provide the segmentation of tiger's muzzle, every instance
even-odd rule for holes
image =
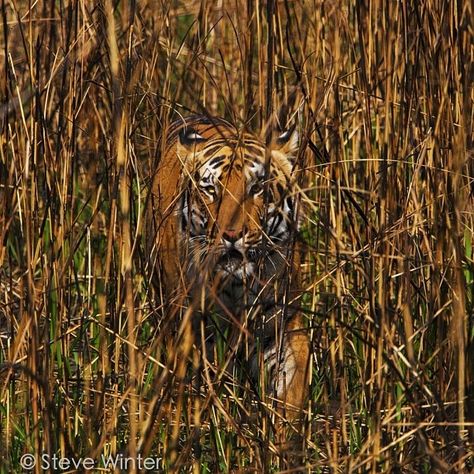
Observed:
[[[248,242],[248,236],[242,232],[237,232],[232,230],[228,230],[222,233],[221,244],[219,247],[218,258],[216,264],[216,270],[222,272],[227,276],[231,276],[241,280],[246,276],[250,276],[255,272],[256,264],[256,259],[258,252],[256,249],[256,242]]]

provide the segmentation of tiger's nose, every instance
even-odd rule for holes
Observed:
[[[238,231],[234,229],[228,229],[224,231],[222,235],[223,239],[231,243],[234,243],[241,238],[242,234],[242,231]]]

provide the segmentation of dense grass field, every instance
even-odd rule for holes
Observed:
[[[471,472],[474,468],[474,163],[473,138],[474,29],[472,3],[460,0],[388,1],[267,0],[171,1],[1,0],[0,13],[0,472],[24,472],[19,460],[24,453],[36,456],[36,472],[43,472],[41,458],[93,459],[95,468],[107,471],[104,456],[152,457],[163,472],[281,472],[290,469],[275,447],[272,428],[275,412],[257,401],[246,383],[225,375],[218,367],[225,362],[225,339],[223,335],[220,363],[206,365],[201,391],[192,382],[193,370],[200,366],[199,352],[191,349],[180,374],[172,364],[169,349],[180,336],[165,317],[158,293],[147,279],[148,263],[142,233],[148,188],[169,121],[198,112],[222,117],[256,132],[285,106],[299,126],[305,182],[298,191],[308,212],[300,235],[305,244],[303,308],[312,342],[312,376],[299,462],[305,472]]]

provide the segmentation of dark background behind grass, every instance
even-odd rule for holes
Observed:
[[[309,215],[302,234],[307,244],[305,309],[313,346],[313,374],[304,448],[308,472],[467,472],[473,468],[474,387],[473,382],[473,152],[473,13],[470,1],[404,1],[394,2],[318,1],[123,2],[51,1],[28,2],[2,0],[0,26],[0,456],[3,473],[16,471],[21,453],[56,453],[70,457],[139,452],[161,457],[167,470],[278,472],[285,464],[274,453],[269,423],[248,423],[245,414],[252,400],[252,393],[227,381],[206,380],[215,388],[199,395],[188,382],[180,382],[167,368],[167,326],[146,277],[146,257],[141,236],[148,181],[170,120],[193,112],[208,112],[257,130],[286,103],[302,129],[302,153],[307,183],[302,191]]]

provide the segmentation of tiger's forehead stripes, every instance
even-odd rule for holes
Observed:
[[[243,154],[253,158],[258,157],[264,157],[265,153],[265,148],[262,143],[247,135],[241,138],[235,137],[222,137],[211,139],[209,143],[205,146],[200,154],[205,159],[212,158],[218,151],[222,154],[229,156]]]
[[[265,147],[255,139],[245,136],[241,139],[230,137],[221,137],[212,139],[206,146],[195,155],[195,165],[197,168],[198,178],[205,184],[214,184],[233,175],[234,179],[243,179],[246,181],[252,181],[264,175],[265,151]]]
[[[229,158],[224,155],[220,155],[208,161],[201,164],[198,168],[198,173],[203,181],[211,177],[219,179],[225,174],[230,173],[241,179],[244,175],[246,180],[250,180],[263,177],[265,169],[265,165],[263,161],[257,160],[252,156],[242,155],[240,159],[234,157],[226,163],[224,162]]]

